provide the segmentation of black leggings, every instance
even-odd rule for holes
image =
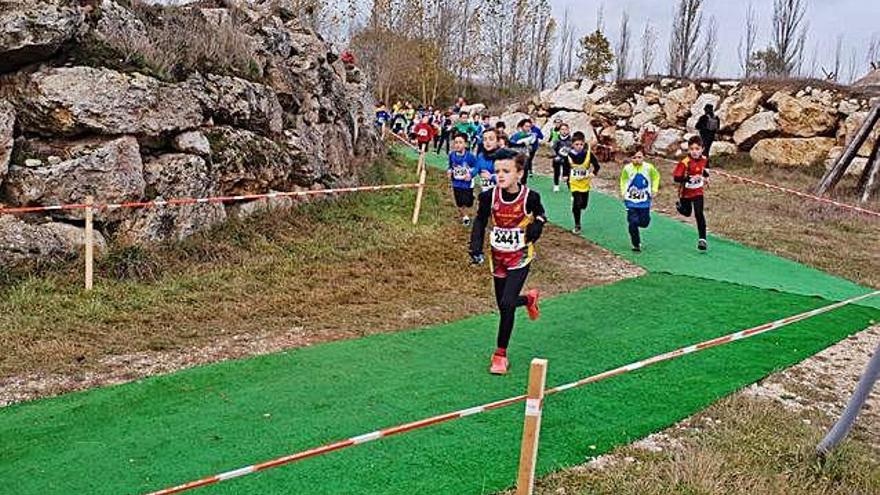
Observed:
[[[442,131],[439,135],[435,140],[435,153],[439,154],[444,144],[446,148],[446,154],[449,154],[450,148],[450,132],[446,131]]]
[[[697,225],[699,239],[706,239],[707,232],[705,215],[704,214],[704,199],[703,195],[698,197],[689,199],[681,198],[677,207],[678,212],[686,217],[690,217],[693,212]]]
[[[494,285],[496,300],[500,314],[499,328],[497,338],[497,347],[503,349],[507,348],[512,334],[516,308],[527,304],[527,298],[520,294],[525,284],[529,271],[529,265],[522,268],[508,271],[506,278],[494,277]]]
[[[572,192],[572,212],[574,216],[575,224],[577,227],[581,227],[581,212],[587,208],[589,201],[589,191],[584,192]]]
[[[569,169],[569,164],[567,160],[563,158],[557,157],[553,159],[553,177],[554,185],[558,186],[560,183],[560,177],[568,177],[570,172]]]

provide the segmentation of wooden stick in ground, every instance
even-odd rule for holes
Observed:
[[[821,179],[816,191],[820,195],[827,193],[830,189],[834,188],[844,175],[853,160],[857,155],[858,151],[867,139],[880,119],[880,104],[876,104],[872,109],[859,131],[843,152]]]
[[[417,191],[415,204],[414,208],[412,221],[413,225],[417,225],[419,220],[420,213],[424,192],[426,180],[426,168],[422,167],[420,171],[419,184]]]
[[[88,205],[85,210],[85,228],[84,237],[85,255],[85,290],[92,290],[93,286],[94,241],[94,211],[92,206],[94,203],[94,198],[87,195],[85,203]]]
[[[860,202],[867,203],[871,196],[880,191],[880,139],[876,139],[869,158],[858,184],[857,192],[860,196]]]
[[[421,171],[425,169],[426,163],[426,154],[424,151],[420,151],[419,154],[418,164],[417,169],[417,173],[421,173]]]
[[[539,442],[541,419],[546,378],[547,360],[543,359],[533,359],[530,368],[525,420],[522,440],[518,475],[517,482],[516,495],[531,495],[534,489],[535,471]]]

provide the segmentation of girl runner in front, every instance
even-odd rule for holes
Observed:
[[[490,373],[501,375],[507,373],[509,366],[507,350],[513,330],[516,307],[526,306],[530,320],[537,320],[540,314],[538,306],[539,292],[535,288],[521,296],[535,252],[534,244],[540,237],[546,220],[545,211],[538,193],[521,184],[528,157],[508,150],[496,159],[495,166],[498,186],[480,194],[478,210],[472,231],[470,251],[473,264],[481,264],[483,260],[483,245],[486,228],[491,217],[492,229],[490,236],[491,254],[491,265],[494,281],[494,290],[500,315],[496,349],[491,358]]]

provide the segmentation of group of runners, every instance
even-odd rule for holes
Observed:
[[[430,107],[413,113],[413,123],[410,128],[395,127],[393,116],[382,105],[377,112],[377,125],[391,125],[391,131],[406,136],[427,152],[433,142],[436,153],[449,137],[437,139],[437,135],[446,132],[447,119],[457,115],[450,127],[452,145],[448,155],[447,173],[462,224],[472,229],[469,250],[472,264],[482,265],[485,261],[484,248],[486,229],[491,226],[489,236],[490,254],[488,258],[494,282],[494,291],[500,315],[496,346],[489,368],[491,374],[506,374],[509,368],[507,350],[513,330],[516,308],[525,306],[530,319],[535,320],[540,317],[538,289],[523,292],[535,252],[535,245],[541,237],[547,218],[539,193],[527,186],[536,152],[545,138],[539,127],[527,118],[517,123],[517,129],[508,136],[503,121],[490,126],[488,116],[476,117],[460,112],[438,112]],[[553,151],[553,194],[559,193],[563,184],[570,192],[575,235],[583,233],[582,218],[588,207],[593,182],[602,168],[583,132],[572,132],[568,123],[557,121],[547,139]],[[640,149],[624,159],[619,179],[619,192],[626,211],[627,225],[633,252],[642,252],[643,246],[640,230],[649,226],[651,208],[660,190],[662,177],[656,166],[646,160]],[[701,136],[694,136],[687,141],[687,155],[672,169],[672,181],[678,191],[677,210],[682,216],[695,216],[698,231],[697,250],[708,250],[704,209],[704,192],[708,179],[708,161]],[[478,190],[476,211],[471,219],[475,186]]]

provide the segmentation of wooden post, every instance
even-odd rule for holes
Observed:
[[[419,186],[417,190],[416,201],[415,203],[412,221],[413,225],[417,225],[419,220],[421,205],[423,198],[424,191],[426,180],[426,170],[423,166],[420,171],[419,182]]]
[[[426,157],[425,152],[420,150],[419,153],[418,163],[417,168],[417,174],[420,174],[422,170],[424,170],[426,163],[425,164]]]
[[[824,194],[836,186],[845,173],[853,160],[857,156],[858,151],[867,139],[880,119],[880,104],[876,104],[872,109],[859,131],[843,152],[821,179],[816,191],[820,195]]]
[[[538,450],[540,429],[547,368],[547,360],[535,358],[531,362],[523,433],[517,482],[516,495],[531,495],[534,489],[535,471]]]
[[[90,291],[93,287],[93,274],[94,252],[94,212],[93,208],[94,200],[93,196],[87,196],[85,202],[88,205],[85,210],[85,231],[84,235],[85,257],[85,290]]]
[[[880,139],[877,139],[873,147],[869,158],[858,184],[857,191],[860,196],[861,203],[867,203],[871,196],[880,190]]]

